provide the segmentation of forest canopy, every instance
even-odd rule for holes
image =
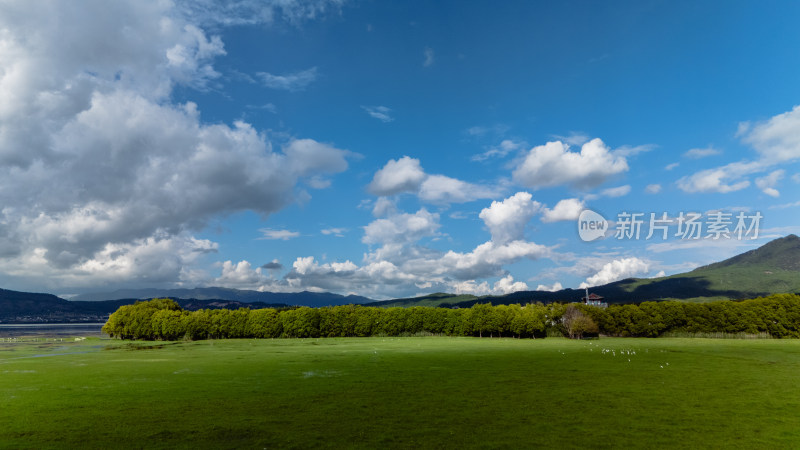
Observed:
[[[316,308],[303,307],[278,309],[199,310],[185,311],[172,299],[156,299],[123,306],[110,316],[102,331],[113,337],[123,339],[156,340],[246,338],[292,338],[402,336],[425,334],[456,336],[535,338],[557,335],[578,338],[597,335],[643,337],[655,337],[671,332],[768,334],[773,337],[800,337],[800,297],[793,294],[777,294],[772,296],[742,301],[722,301],[706,303],[691,303],[672,301],[619,305],[603,308],[578,304],[519,304],[505,305],[477,304],[470,308],[456,309],[429,307],[395,307],[385,308],[350,305]]]

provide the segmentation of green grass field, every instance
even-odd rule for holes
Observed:
[[[368,338],[204,341],[169,343],[135,343],[105,340],[0,343],[0,447],[19,448],[193,448],[200,447],[225,448],[493,448],[574,447],[797,448],[800,444],[800,340],[604,339],[591,341],[454,338],[425,338]]]

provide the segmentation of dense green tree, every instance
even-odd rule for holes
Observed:
[[[198,310],[190,313],[186,322],[186,338],[193,340],[201,340],[210,338],[209,330],[211,325],[210,310]]]
[[[282,327],[278,315],[278,310],[271,308],[266,308],[249,311],[247,319],[247,333],[248,337],[259,338],[279,338],[282,332]]]
[[[447,330],[448,328],[448,313],[449,309],[441,308],[428,307],[423,309],[423,330],[435,334],[449,334]]]
[[[391,336],[397,336],[405,332],[406,320],[408,313],[408,309],[401,307],[391,307],[382,310],[376,328],[377,334],[381,334]]]
[[[467,336],[471,334],[471,332],[468,324],[466,324],[465,315],[470,310],[464,309],[448,309],[446,314],[447,318],[444,330],[445,334],[453,336]]]
[[[181,311],[180,307],[174,300],[168,299],[154,299],[149,301],[138,301],[132,305],[124,305],[111,315],[109,319],[103,328],[103,332],[108,334],[112,337],[118,337],[124,339],[139,339],[150,340],[157,339],[153,324],[153,317],[159,310],[177,311]]]
[[[545,327],[546,308],[541,305],[536,305],[530,304],[522,307],[518,305],[511,305],[515,312],[510,325],[510,332],[520,338],[525,337],[544,337]]]
[[[160,309],[155,312],[151,318],[151,322],[153,330],[153,339],[160,340],[177,340],[182,338],[186,335],[187,316],[184,311],[180,311],[168,309]]]
[[[175,301],[168,299],[156,299],[123,306],[111,315],[102,330],[111,336],[123,339],[162,339],[254,338],[341,336],[405,335],[425,332],[455,336],[499,336],[538,337],[554,331],[573,337],[596,333],[615,336],[658,336],[669,330],[702,333],[768,333],[774,337],[800,337],[800,296],[792,294],[779,294],[745,301],[724,301],[698,304],[670,301],[620,305],[611,305],[607,309],[579,304],[507,305],[476,304],[467,309],[451,309],[427,307],[403,308],[399,307],[383,308],[348,305],[316,309],[304,307],[279,311],[274,309],[202,310],[191,312],[183,311]]]
[[[416,306],[415,307],[407,308],[404,333],[409,334],[414,334],[422,332],[424,329],[426,311],[431,308]]]
[[[465,318],[468,323],[473,334],[477,333],[478,337],[483,337],[484,334],[489,334],[493,326],[493,313],[494,307],[488,303],[475,303],[469,310]]]
[[[311,338],[320,337],[320,314],[318,309],[307,307],[298,307],[300,308],[283,311],[279,314],[283,330],[284,337],[307,338]]]
[[[380,316],[382,312],[382,308],[370,307],[364,307],[357,306],[353,307],[355,320],[353,335],[359,337],[365,337],[375,335],[377,327],[380,322]]]

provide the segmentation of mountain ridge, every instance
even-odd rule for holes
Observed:
[[[785,270],[800,271],[800,259],[796,258],[792,258],[792,255],[800,255],[800,237],[793,234],[781,238],[773,240],[757,248],[732,257],[725,260],[696,268],[688,273],[736,265],[751,265],[770,263],[777,268]]]
[[[245,303],[261,302],[268,303],[317,307],[322,306],[331,306],[341,304],[361,304],[375,301],[366,297],[351,295],[346,296],[327,292],[314,292],[306,291],[287,293],[259,291],[217,287],[205,287],[203,288],[188,288],[166,289],[151,288],[131,289],[121,289],[111,292],[103,292],[77,295],[70,300],[75,301],[98,301],[128,299],[144,299],[164,297],[204,300],[224,300],[237,301]]]
[[[691,271],[658,278],[629,278],[590,288],[591,292],[603,296],[608,303],[637,303],[645,301],[675,300],[701,302],[726,299],[738,300],[778,293],[800,293],[800,237],[791,234],[784,237],[775,239],[757,248],[718,262],[699,267]],[[520,291],[501,296],[485,296],[463,301],[452,302],[453,296],[449,294],[436,294],[409,299],[398,299],[370,304],[377,306],[414,306],[418,305],[433,306],[468,307],[476,303],[486,303],[499,304],[537,302],[547,303],[557,301],[578,303],[585,294],[585,290],[568,288],[557,291]]]
[[[106,293],[83,294],[68,300],[47,293],[30,293],[0,289],[0,322],[41,322],[102,320],[122,305],[157,297],[175,298],[186,309],[215,308],[306,306],[314,307],[353,304],[384,307],[399,306],[427,306],[468,307],[476,303],[504,304],[538,302],[578,302],[585,293],[583,289],[563,289],[555,292],[539,291],[522,291],[500,296],[478,296],[437,293],[419,297],[377,301],[360,296],[313,292],[287,293],[263,292],[214,287],[185,289],[129,289]],[[800,237],[792,234],[767,243],[756,249],[683,273],[657,278],[630,278],[590,288],[592,292],[604,297],[608,303],[638,303],[644,301],[677,300],[698,302],[725,299],[737,300],[779,293],[800,293]]]

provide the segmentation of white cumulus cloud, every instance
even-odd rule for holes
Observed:
[[[542,221],[547,223],[561,221],[570,221],[577,220],[582,210],[585,209],[585,203],[576,198],[562,199],[551,209],[547,208],[543,208]]]
[[[450,283],[450,287],[453,292],[459,295],[466,294],[470,294],[478,296],[491,295],[504,295],[516,292],[529,290],[528,284],[521,282],[515,282],[511,275],[508,275],[495,282],[491,288],[487,281],[479,283],[473,280],[459,281]]]
[[[570,185],[582,189],[594,187],[604,182],[610,177],[628,171],[628,165],[624,156],[616,155],[599,139],[594,139],[582,145],[580,152],[570,152],[570,146],[559,141],[549,142],[544,145],[535,147],[529,151],[518,168],[513,171],[513,177],[514,181],[525,186],[535,188],[562,185]]]
[[[561,283],[560,282],[556,282],[549,286],[543,284],[539,284],[536,289],[536,291],[544,291],[553,292],[558,291],[563,289],[563,287]]]
[[[0,266],[4,279],[23,289],[27,279],[16,267],[34,268],[44,282],[64,288],[120,282],[156,284],[197,282],[204,275],[191,267],[202,253],[214,250],[217,244],[191,237],[214,217],[249,209],[265,217],[295,201],[297,183],[325,186],[322,177],[347,170],[349,152],[309,139],[283,139],[275,149],[269,135],[240,120],[231,124],[203,122],[197,106],[190,102],[179,104],[171,99],[175,88],[208,90],[221,78],[213,64],[215,58],[226,53],[221,37],[204,29],[211,19],[181,3],[132,1],[101,3],[6,2],[0,15],[0,203]]]
[[[418,159],[405,156],[397,160],[391,160],[381,169],[376,172],[371,183],[370,183],[367,190],[376,195],[383,196],[394,195],[403,192],[416,192],[426,177]]]
[[[422,238],[435,235],[440,226],[439,221],[439,215],[435,213],[431,213],[424,209],[422,209],[413,214],[404,213],[392,215],[386,218],[377,219],[364,227],[364,233],[363,242],[369,244],[403,243],[408,242],[415,242]]]
[[[251,265],[248,261],[244,260],[234,264],[229,260],[222,263],[222,274],[215,281],[215,285],[233,288],[239,288],[250,289],[269,281],[269,277],[262,273],[261,267],[253,269]]]
[[[418,159],[405,156],[397,160],[391,160],[382,168],[376,172],[367,188],[372,194],[380,196],[388,196],[403,193],[410,193],[415,194],[423,201],[435,204],[463,203],[482,198],[490,198],[498,195],[498,189],[470,183],[443,175],[432,175],[425,173]]]
[[[506,242],[523,239],[525,227],[534,215],[542,208],[540,203],[532,200],[532,195],[527,192],[519,192],[499,202],[494,200],[489,207],[482,210],[479,216],[485,223],[491,234],[493,241],[501,244]]]
[[[580,287],[589,287],[601,285],[628,278],[647,274],[650,269],[650,264],[644,260],[634,257],[618,259],[605,264],[597,273],[589,277]]]

